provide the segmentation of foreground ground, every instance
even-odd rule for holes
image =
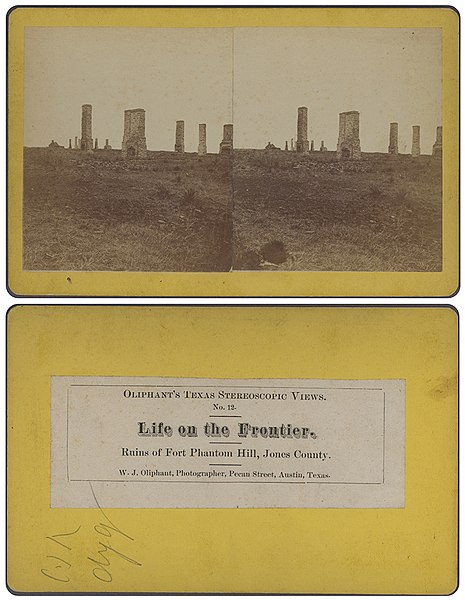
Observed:
[[[235,151],[233,161],[214,155],[176,154],[168,152],[153,152],[143,161],[123,161],[119,151],[98,151],[89,155],[74,150],[25,149],[23,224],[24,242],[24,266],[25,270],[206,271],[251,270],[362,271],[441,271],[441,161],[426,156],[415,159],[407,156],[363,155],[360,161],[338,162],[333,153],[314,153],[304,156],[278,151]]]
[[[334,153],[312,153],[306,157],[278,151],[260,152],[250,150],[234,152],[234,195],[235,269],[266,269],[321,271],[440,271],[442,258],[441,217],[441,161],[428,156],[417,157],[365,154],[360,161],[337,161]]]
[[[25,270],[156,271],[222,271],[230,269],[232,259],[231,182],[230,160],[211,155],[200,158],[195,155],[177,155],[167,152],[152,153],[143,161],[123,161],[119,151],[98,151],[89,155],[76,150],[25,149],[23,229],[24,239],[23,265]]]

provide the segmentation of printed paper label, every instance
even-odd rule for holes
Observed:
[[[402,507],[404,503],[404,382],[397,380],[220,380],[102,377],[54,377],[52,382],[51,469],[51,507],[95,507],[96,501],[104,507],[220,507]]]

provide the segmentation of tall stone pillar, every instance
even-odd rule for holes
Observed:
[[[225,155],[231,155],[233,151],[233,124],[225,124],[223,127],[223,139],[220,145],[219,153]]]
[[[290,142],[291,148],[290,147],[291,151],[295,151],[294,138],[291,138],[291,144]]]
[[[311,140],[310,151],[313,152],[314,150],[314,140]]]
[[[206,136],[206,124],[199,124],[199,135],[198,154],[200,155],[204,155],[207,153]]]
[[[288,151],[289,150],[288,146],[288,142],[286,139],[285,144],[285,151]]]
[[[308,111],[307,107],[298,107],[297,132],[296,151],[301,153],[309,151],[308,130]]]
[[[72,149],[72,140],[73,139],[69,138],[69,144],[68,149]]]
[[[81,132],[81,139],[80,146],[81,150],[84,150],[90,152],[93,150],[92,129],[92,105],[88,104],[84,104],[82,107]]]
[[[398,123],[393,121],[390,125],[389,144],[388,149],[388,153],[391,154],[397,155],[398,153]]]
[[[184,153],[184,121],[182,120],[177,120],[176,123],[175,149],[175,152]]]
[[[442,156],[442,126],[438,126],[436,130],[436,140],[433,146],[432,154],[434,157],[441,158]]]
[[[325,152],[327,151],[327,147],[324,144],[324,140],[321,141],[320,150],[321,152]]]
[[[337,146],[337,159],[361,159],[361,150],[359,132],[359,121],[360,113],[357,111],[347,111],[339,114],[339,134]]]
[[[74,141],[74,149],[78,149],[79,147],[78,142],[78,138],[79,137],[75,136]]]
[[[147,150],[145,132],[145,110],[141,108],[129,109],[124,111],[124,129],[122,145],[122,154],[123,158],[146,158]]]
[[[99,146],[98,145],[98,138],[95,138],[95,142],[94,149],[97,150]]]
[[[412,127],[412,148],[411,155],[415,157],[420,156],[421,152],[420,145],[420,126],[416,125]]]

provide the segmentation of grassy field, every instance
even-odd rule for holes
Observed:
[[[158,271],[228,271],[232,263],[231,181],[231,161],[214,155],[199,156],[191,154],[178,155],[168,152],[149,153],[147,160],[123,161],[119,151],[98,151],[90,155],[71,150],[33,148],[24,150],[23,263],[25,270]]]
[[[278,151],[235,150],[233,161],[214,155],[177,154],[169,152],[150,152],[146,160],[124,161],[119,151],[99,151],[89,154],[64,149],[26,148],[24,153],[23,262],[25,270],[204,271],[252,270],[361,271],[441,271],[441,162],[426,156],[415,159],[407,156],[363,155],[360,161],[338,162],[333,152],[300,155]]]
[[[334,152],[315,153],[305,156],[285,152],[244,150],[234,152],[234,269],[256,269],[326,271],[440,271],[442,260],[441,216],[442,212],[441,183],[441,161],[428,156],[416,158],[365,153],[360,161],[337,161]]]

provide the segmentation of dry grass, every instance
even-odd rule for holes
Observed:
[[[25,151],[24,206],[24,268],[31,270],[202,271],[226,271],[230,269],[232,253],[230,162],[214,156],[201,157],[187,156],[181,161],[170,153],[156,153],[145,161],[121,161],[118,153],[96,153],[87,157],[79,152],[51,152],[45,149],[30,149]]]
[[[232,265],[239,270],[366,271],[441,271],[441,162],[425,156],[415,160],[407,156],[366,155],[359,161],[339,162],[331,152],[301,156],[286,152],[236,151],[232,162],[218,156],[154,152],[144,161],[123,161],[119,151],[99,151],[91,155],[65,150],[25,149],[24,204],[24,269],[29,270],[153,271],[229,271]]]
[[[440,271],[442,262],[441,239],[441,162],[426,156],[415,160],[407,156],[365,155],[361,161],[338,162],[332,153],[302,157],[288,153],[276,153],[272,156],[252,151],[238,151],[234,158],[234,198],[235,268],[251,269],[250,265],[244,265],[243,257],[254,251],[262,259],[261,248],[272,240],[282,240],[288,254],[287,260],[279,266],[279,270],[331,271]],[[258,269],[276,268],[262,262]]]

